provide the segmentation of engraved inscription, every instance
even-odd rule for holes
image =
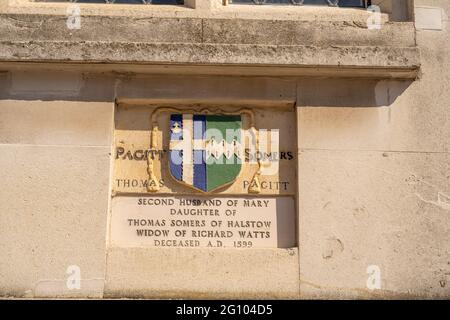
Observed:
[[[113,198],[112,235],[111,240],[113,245],[128,246],[185,247],[207,247],[262,248],[291,247],[295,246],[294,213],[293,197],[263,198],[247,198],[179,197],[139,197],[125,196]],[[278,228],[283,228],[283,234],[278,234]]]

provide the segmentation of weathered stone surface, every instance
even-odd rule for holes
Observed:
[[[108,204],[109,170],[109,147],[41,146],[11,145],[1,145],[0,150],[0,165],[2,169],[2,190],[0,194],[0,250],[2,258],[0,262],[0,296],[31,297],[102,297],[105,274],[106,235]],[[70,290],[66,285],[69,275],[66,270],[73,265],[79,266],[81,273],[81,286],[79,290]]]
[[[298,249],[256,249],[252,250],[226,249],[171,249],[149,248],[134,248],[128,249],[111,247],[108,251],[107,260],[107,278],[105,284],[105,297],[162,298],[203,298],[207,299],[236,298],[242,299],[277,298],[294,299],[299,297],[298,274]]]
[[[443,12],[442,8],[436,7],[425,7],[415,6],[415,25],[418,30],[443,30]]]
[[[108,146],[110,145],[112,127],[113,107],[112,103],[97,103],[95,106],[93,103],[71,102],[36,102],[38,101],[28,102],[22,101],[0,100],[0,143],[7,144],[26,144],[59,145]]]
[[[338,77],[340,72],[348,70],[351,75],[356,76],[360,73],[366,76],[381,77],[415,78],[420,67],[419,56],[416,48],[362,47],[332,47],[290,46],[238,45],[214,44],[176,44],[154,43],[58,42],[47,41],[43,42],[29,41],[25,42],[0,42],[0,59],[4,62],[13,62],[17,61],[28,62],[38,61],[45,62],[62,62],[109,63],[113,64],[120,63],[153,64],[168,65],[175,64],[240,66],[247,65],[263,67],[268,72],[269,67],[295,67],[307,71],[321,69],[329,69],[327,73],[318,73],[322,76],[333,74]]]
[[[187,76],[175,75],[168,79],[165,75],[141,76],[137,76],[131,77],[124,77],[119,80],[117,87],[116,96],[119,102],[148,102],[165,104],[178,101],[187,104],[205,104],[209,105],[213,104],[284,107],[293,107],[297,98],[297,82],[292,79],[273,78],[263,77],[234,77],[219,75],[221,76]],[[252,90],[248,90],[242,86],[243,81]]]
[[[69,30],[66,25],[67,17],[55,15],[26,15],[0,14],[0,61],[6,62],[19,61],[108,63],[112,64],[125,63],[181,65],[213,65],[236,66],[248,65],[264,67],[271,66],[297,68],[329,68],[341,70],[360,69],[373,70],[373,77],[416,77],[420,65],[418,52],[415,47],[414,30],[412,23],[386,23],[381,30],[368,30],[364,23],[355,21],[345,22],[333,21],[317,22],[315,28],[310,29],[310,22],[298,21],[279,21],[196,18],[190,19],[125,17],[83,16],[83,26],[77,30]],[[352,70],[353,74],[358,74],[357,70]]]
[[[4,41],[16,41],[20,39],[25,40],[43,41],[47,40],[58,41],[95,41],[118,42],[139,42],[144,43],[151,42],[178,43],[191,43],[202,42],[202,20],[186,18],[182,19],[160,18],[120,17],[94,16],[83,16],[80,29],[69,29],[67,26],[68,15],[4,15],[0,14],[0,39]]]
[[[417,31],[417,43],[421,50],[422,74],[420,79],[410,84],[386,81],[378,82],[374,85],[367,82],[353,87],[353,92],[349,91],[350,83],[338,83],[334,80],[304,82],[299,87],[298,96],[302,106],[298,108],[299,130],[299,191],[299,214],[300,274],[301,296],[307,298],[449,298],[449,226],[450,194],[448,123],[448,66],[449,52],[448,32]],[[379,265],[381,273],[381,290],[368,290],[366,283],[369,277],[367,267],[371,265]],[[437,1],[432,4],[450,10],[448,1]],[[361,97],[355,88],[370,93]],[[422,5],[430,4],[429,0],[416,2]],[[364,108],[371,105],[379,108]]]
[[[321,150],[301,150],[299,158],[299,190],[303,190],[299,195],[300,290],[302,298],[374,298],[378,297],[393,298],[446,297],[450,296],[450,265],[448,259],[450,255],[450,222],[448,218],[450,210],[450,156],[446,153],[430,153]],[[366,285],[369,277],[366,269],[371,265],[379,266],[381,273],[381,290],[369,290]]]
[[[235,19],[205,19],[203,23],[203,42],[208,43],[253,44],[276,45],[353,46],[415,47],[415,35],[413,23],[385,23],[380,30],[369,30],[366,23],[350,21],[346,22],[323,22],[317,21],[311,29],[311,22],[268,20],[270,21]]]
[[[447,138],[450,134],[450,119],[446,116],[448,93],[443,88],[444,84],[440,82],[431,87],[431,82],[422,80],[412,84],[398,82],[382,81],[367,85],[364,81],[358,84],[350,82],[343,82],[339,84],[335,81],[321,81],[320,91],[320,98],[310,99],[319,92],[313,88],[319,81],[310,81],[309,84],[299,85],[299,91],[298,95],[303,105],[309,103],[310,107],[303,107],[298,109],[299,117],[299,142],[301,147],[307,149],[376,150],[383,150],[427,152],[448,152],[450,148],[450,143]],[[445,67],[435,69],[434,75],[447,72]],[[429,97],[426,92],[434,92],[438,92]],[[431,77],[428,71],[424,77]],[[342,84],[351,91],[343,89]],[[432,116],[440,113],[444,116]],[[363,93],[364,97],[359,96]]]
[[[309,21],[241,19],[181,18],[168,18],[121,16],[117,17],[99,16],[82,16],[81,28],[72,30],[67,28],[67,15],[28,15],[0,14],[0,40],[5,41],[31,40],[38,41],[50,40],[55,41],[93,41],[150,43],[154,42],[175,43],[210,43],[284,45],[306,45],[325,46],[334,45],[347,46],[351,45],[364,46],[385,46],[406,47],[415,46],[414,27],[411,22],[399,23],[385,23],[380,30],[369,30],[366,23],[357,21],[317,21],[313,29]]]

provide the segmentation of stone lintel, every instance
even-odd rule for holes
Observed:
[[[8,65],[15,63],[24,64],[28,62],[64,65],[69,64],[92,64],[101,65],[102,71],[149,73],[219,74],[236,75],[309,76],[386,78],[412,79],[416,77],[420,68],[419,51],[414,47],[361,47],[339,46],[325,47],[307,46],[254,45],[187,43],[127,43],[92,41],[80,42],[58,41],[1,41],[0,46],[0,70],[9,70]]]

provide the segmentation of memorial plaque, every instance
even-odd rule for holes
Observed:
[[[111,241],[112,245],[136,247],[146,246],[167,247],[199,247],[274,248],[278,247],[289,248],[295,246],[295,229],[294,200],[290,197],[268,198],[206,197],[171,196],[166,197],[115,197],[112,207],[114,213],[111,223],[112,236]]]
[[[112,192],[111,245],[127,247],[189,247],[252,248],[287,248],[296,246],[295,226],[296,160],[297,155],[295,113],[292,109],[249,108],[206,106],[177,107],[169,106],[129,106],[119,105],[116,110],[115,125],[115,159]]]

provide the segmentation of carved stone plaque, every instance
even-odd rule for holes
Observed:
[[[261,198],[225,197],[199,197],[177,196],[157,197],[153,196],[129,197],[113,198],[113,215],[111,223],[112,236],[111,241],[113,245],[136,247],[146,246],[167,247],[200,247],[273,248],[280,247],[287,248],[295,246],[295,227],[294,202],[292,197],[265,197]]]
[[[290,109],[251,108],[208,106],[177,107],[171,106],[125,106],[119,105],[116,110],[113,190],[111,232],[111,244],[115,246],[136,247],[148,246],[169,247],[186,247],[285,248],[295,246],[295,225],[296,161],[297,155],[295,113]]]

